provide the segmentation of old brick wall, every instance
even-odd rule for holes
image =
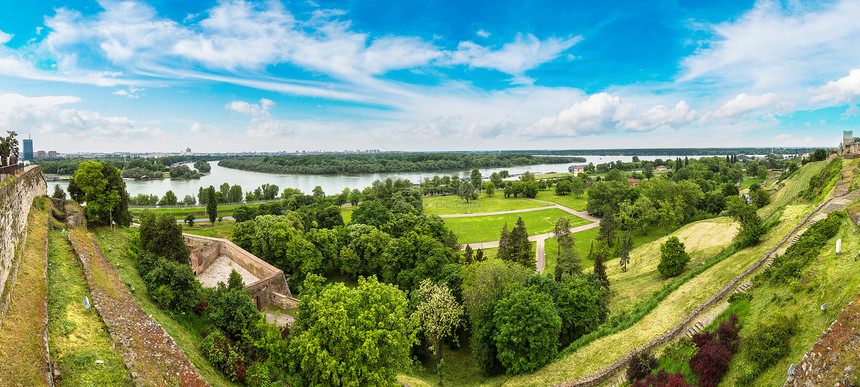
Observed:
[[[13,269],[16,250],[23,245],[26,235],[28,214],[33,200],[36,196],[45,195],[47,191],[47,186],[41,168],[37,166],[29,166],[22,172],[1,182],[0,193],[0,294],[3,294],[8,279]]]

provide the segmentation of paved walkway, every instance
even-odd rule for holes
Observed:
[[[553,206],[542,207],[527,209],[468,214],[441,215],[440,217],[445,218],[468,217],[476,216],[499,215],[515,213],[519,213],[556,208],[586,220],[593,222],[588,224],[571,228],[569,232],[574,233],[598,227],[600,223],[600,219],[592,216],[584,211],[576,211],[568,207],[551,202],[534,199],[530,200],[551,204]],[[529,236],[529,241],[536,242],[535,252],[536,254],[536,268],[538,273],[543,273],[546,265],[545,260],[545,239],[555,237],[553,232]],[[495,248],[499,247],[499,241],[492,241],[490,242],[480,242],[463,244],[464,249],[467,245],[473,249]]]

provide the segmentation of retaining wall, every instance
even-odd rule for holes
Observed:
[[[28,214],[33,200],[36,196],[45,195],[47,191],[47,186],[41,168],[37,166],[29,166],[22,172],[16,175],[0,181],[0,222],[0,294],[3,294],[11,273],[12,283],[14,279],[16,251],[23,247],[26,236]]]

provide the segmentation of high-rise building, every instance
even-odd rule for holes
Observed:
[[[41,150],[36,152],[36,158],[46,158],[47,154],[45,151]]]
[[[48,151],[48,157],[50,158],[54,158],[58,157],[58,155],[57,151]]]
[[[23,160],[26,161],[30,161],[34,160],[33,145],[33,140],[31,139],[23,139]]]

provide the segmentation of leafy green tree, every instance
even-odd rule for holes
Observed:
[[[299,283],[308,275],[314,273],[319,274],[323,272],[323,259],[321,254],[314,245],[303,236],[301,221],[292,215],[260,215],[253,220],[240,223],[235,226],[233,232],[233,239],[236,244],[271,264],[290,274],[292,279]]]
[[[227,198],[227,202],[234,203],[241,203],[243,198],[242,192],[242,187],[239,185],[232,185],[228,193]]]
[[[66,193],[60,185],[55,185],[54,191],[52,195],[53,198],[65,200],[66,198]]]
[[[630,262],[630,258],[629,251],[632,245],[632,242],[629,233],[629,231],[625,231],[624,235],[623,235],[619,244],[619,251],[620,265],[622,269],[622,273],[627,271],[627,266]]]
[[[151,295],[159,303],[160,307],[178,312],[188,312],[199,301],[200,285],[196,279],[188,263],[169,261],[161,257],[156,257],[154,263],[143,277]],[[159,293],[161,297],[156,296]]]
[[[158,216],[151,212],[145,211],[141,217],[140,236],[142,250],[148,251],[172,261],[185,264],[188,264],[189,260],[190,250],[185,244],[181,224],[176,223],[174,218],[168,214],[162,214]]]
[[[539,192],[539,185],[536,181],[532,180],[527,180],[529,181],[524,182],[522,186],[522,193],[525,197],[530,198],[535,198]]]
[[[231,270],[228,280],[227,288],[233,290],[240,290],[244,289],[245,285],[241,275],[235,270]]]
[[[458,191],[458,196],[464,199],[467,203],[471,200],[476,198],[475,188],[470,181],[464,181],[459,184]]]
[[[553,233],[557,240],[558,250],[557,248],[557,253],[560,254],[563,246],[573,245],[573,237],[570,231],[570,217],[560,217],[557,221],[553,229]]]
[[[628,187],[626,183],[622,183],[615,181],[603,181],[593,184],[588,190],[588,194],[587,211],[602,218],[606,212],[616,213],[620,204],[625,200],[628,191]]]
[[[111,164],[92,161],[83,161],[72,178],[69,188],[73,200],[86,203],[86,216],[88,221],[107,223],[112,220],[121,225],[126,226],[130,225],[131,216],[128,210],[128,194],[119,170]]]
[[[435,284],[428,279],[424,279],[413,293],[412,300],[417,302],[417,306],[411,317],[414,323],[426,335],[430,342],[430,351],[441,361],[441,344],[444,339],[453,337],[456,341],[455,330],[462,325],[463,306],[459,304],[447,286]]]
[[[685,246],[676,236],[671,237],[664,243],[660,246],[661,254],[660,262],[658,265],[658,271],[666,277],[671,277],[676,276],[682,273],[686,265],[690,259],[689,255],[685,252]]]
[[[505,222],[501,231],[499,241],[499,245],[496,258],[505,261],[511,261],[511,238],[510,233],[508,230],[507,223]]]
[[[184,220],[188,227],[193,227],[196,217],[192,214],[188,214],[185,218]]]
[[[182,202],[185,206],[192,206],[195,204],[195,200],[193,196],[189,195],[185,195]]]
[[[478,168],[473,168],[470,175],[470,181],[472,185],[476,190],[480,190],[480,189],[482,185],[482,176]]]
[[[562,325],[559,339],[562,349],[580,337],[593,331],[607,319],[609,313],[608,298],[605,290],[602,286],[600,278],[592,273],[584,275],[567,275],[558,283],[558,297],[556,303],[559,315],[562,320]]]
[[[159,201],[159,205],[176,205],[178,200],[176,196],[172,191],[173,190],[168,190],[162,198],[160,202]]]
[[[403,371],[410,365],[409,352],[415,340],[407,316],[407,301],[404,293],[393,286],[380,283],[374,278],[360,278],[356,288],[348,288],[342,284],[332,284],[322,287],[323,278],[313,275],[306,285],[290,344],[290,359],[289,372],[291,385],[324,385],[333,386],[394,385],[397,373]]]
[[[364,201],[353,211],[351,223],[356,224],[365,224],[377,227],[381,227],[388,223],[392,217],[391,211],[379,200]]]
[[[231,289],[221,285],[209,298],[207,310],[210,324],[222,331],[235,340],[240,338],[243,331],[260,319],[260,314],[248,294],[243,289]]]
[[[571,193],[572,189],[571,185],[571,181],[567,180],[561,180],[556,186],[555,191],[557,195],[565,195]]]
[[[503,180],[502,176],[498,173],[497,172],[493,172],[490,177],[490,181],[497,187],[502,187],[503,185]]]
[[[616,181],[626,185],[627,183],[627,178],[623,172],[621,170],[617,169],[613,169],[609,171],[605,177],[605,181]]]
[[[324,191],[321,186],[317,186],[313,189],[312,193],[313,197],[318,201],[324,200],[326,196]]]
[[[8,136],[4,137],[0,137],[0,166],[5,166],[8,164],[10,155],[13,155],[17,158],[19,154],[18,142],[16,139],[17,133],[14,131],[7,131]]]
[[[214,224],[217,217],[217,211],[218,203],[216,199],[215,193],[215,189],[213,186],[209,186],[207,194],[207,214],[209,219],[212,224]]]
[[[493,182],[489,182],[486,186],[486,195],[489,197],[493,197],[496,187],[494,183]]]
[[[737,196],[727,198],[727,213],[742,225],[734,239],[737,244],[741,247],[746,247],[758,244],[761,238],[766,231],[754,207],[747,204],[745,199]]]
[[[578,274],[582,271],[581,264],[581,260],[573,246],[573,243],[568,246],[563,246],[558,254],[556,267],[555,268],[555,277],[556,281],[561,281],[565,274]]]
[[[200,172],[202,173],[206,173],[210,172],[211,168],[211,165],[204,159],[203,159],[196,161],[194,164],[194,168]]]
[[[534,371],[555,358],[557,351],[559,334],[561,329],[562,321],[557,312],[553,301],[548,295],[529,289],[524,289],[513,294],[509,297],[499,301],[495,308],[493,322],[495,329],[493,336],[497,351],[497,357],[509,375]]]

